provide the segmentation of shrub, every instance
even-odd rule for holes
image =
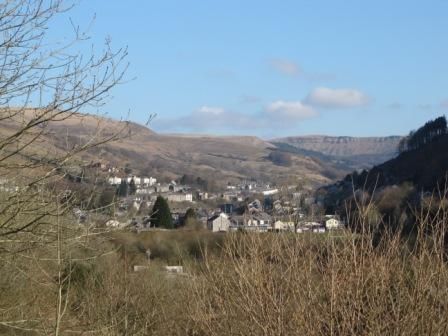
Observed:
[[[153,207],[151,215],[151,224],[155,227],[160,227],[170,229],[174,228],[171,213],[169,206],[165,198],[158,196]]]
[[[291,155],[287,153],[279,151],[273,151],[269,154],[268,158],[275,164],[281,166],[289,167],[292,164]]]

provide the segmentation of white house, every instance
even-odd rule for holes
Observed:
[[[137,185],[137,186],[141,184],[141,179],[140,177],[132,176],[133,177],[129,177],[126,179],[128,184],[129,183],[130,183],[133,178],[135,185]]]
[[[120,184],[122,179],[118,177],[112,177],[108,179],[108,183],[111,185],[118,185]]]
[[[207,200],[209,197],[207,192],[199,192],[199,199],[202,200]]]
[[[325,227],[330,230],[332,229],[336,229],[342,227],[342,225],[341,221],[333,217],[328,219],[325,222]]]
[[[266,213],[262,212],[255,212],[257,213],[250,214],[246,221],[246,226],[260,226],[271,227],[272,223],[272,217]]]
[[[137,187],[136,194],[142,195],[147,194],[145,195],[151,194],[155,192],[155,188],[153,187],[139,187],[138,189]]]
[[[297,233],[310,232],[321,232],[321,230],[322,228],[324,233],[325,232],[325,228],[323,227],[321,223],[311,221],[307,222],[300,222],[296,230]]]
[[[158,180],[152,177],[146,178],[148,177],[144,177],[143,179],[142,177],[143,183],[144,185],[148,186],[152,186],[156,184],[157,181]]]
[[[168,194],[166,197],[168,201],[175,202],[193,202],[193,195],[190,193],[178,193],[174,194]]]
[[[278,193],[280,191],[277,189],[272,189],[268,190],[262,191],[262,194],[265,196],[274,195]]]
[[[207,228],[213,232],[225,232],[229,230],[230,225],[230,221],[228,217],[225,213],[221,213],[218,215],[216,215],[212,217],[207,221]]]
[[[325,227],[316,227],[312,229],[312,232],[315,233],[325,233],[326,231]]]
[[[276,231],[294,231],[294,222],[289,222],[278,220],[273,224],[272,229]]]

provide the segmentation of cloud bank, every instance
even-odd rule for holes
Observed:
[[[281,100],[270,103],[266,108],[265,111],[266,116],[275,120],[278,119],[286,121],[291,120],[302,120],[310,118],[317,116],[317,112],[312,107],[305,105],[300,101],[286,101]]]
[[[269,64],[272,69],[281,74],[286,76],[300,78],[310,82],[324,82],[333,81],[338,77],[331,73],[310,72],[305,70],[296,62],[288,59],[282,58],[274,58],[269,60]]]
[[[329,108],[348,108],[365,106],[369,104],[370,99],[367,95],[360,91],[355,89],[333,89],[322,87],[314,89],[305,99],[305,102],[311,105],[316,107]]]
[[[306,96],[304,100],[275,100],[260,107],[258,111],[251,113],[245,113],[220,106],[203,105],[188,114],[178,117],[156,119],[153,124],[156,128],[164,131],[187,132],[197,132],[208,133],[212,132],[243,133],[249,134],[261,130],[270,130],[274,128],[291,129],[296,128],[301,122],[318,117],[320,109],[339,109],[361,107],[369,104],[370,99],[367,95],[360,91],[355,89],[333,89],[320,87],[313,90]],[[251,97],[246,100],[251,103],[257,103],[262,100],[257,97]]]
[[[195,132],[199,131],[207,133],[214,130],[225,131],[244,131],[250,133],[251,130],[255,130],[268,129],[274,127],[292,128],[297,126],[297,123],[317,116],[318,112],[311,107],[304,104],[300,101],[287,101],[279,100],[268,104],[259,111],[252,114],[248,114],[235,111],[221,107],[204,105],[193,111],[189,114],[175,118],[164,118],[154,120],[153,124],[156,129],[160,129],[166,131],[177,131],[181,132],[190,131]]]

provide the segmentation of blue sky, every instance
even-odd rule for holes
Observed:
[[[430,119],[448,112],[448,1],[438,0],[416,1],[357,1],[343,0],[283,1],[251,0],[201,1],[173,0],[153,1],[83,0],[69,13],[54,23],[60,36],[70,33],[69,17],[82,27],[86,27],[92,17],[96,17],[90,32],[94,44],[100,49],[105,37],[110,36],[115,47],[128,46],[130,67],[127,76],[131,81],[115,89],[113,98],[105,108],[112,117],[126,116],[129,110],[131,120],[144,123],[150,113],[158,113],[150,127],[158,132],[173,133],[243,134],[268,138],[292,135],[320,134],[361,136],[406,134]]]

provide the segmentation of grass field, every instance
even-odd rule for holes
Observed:
[[[63,335],[82,334],[105,335],[413,335],[446,335],[448,327],[448,270],[444,228],[445,216],[422,224],[433,229],[422,231],[411,244],[408,239],[398,234],[385,234],[375,245],[372,233],[356,234],[309,234],[243,233],[215,234],[205,231],[154,231],[137,234],[129,232],[112,232],[79,241],[70,245],[47,245],[7,257],[3,254],[0,270],[0,333],[6,335],[31,335],[52,334],[56,317],[60,317],[60,329]],[[162,268],[166,265],[182,265],[187,275],[169,275]],[[147,270],[133,272],[133,265],[147,265]],[[57,259],[57,246],[62,249],[64,259]],[[61,315],[56,314],[58,303],[65,307]],[[151,262],[146,259],[146,249],[151,250]]]

